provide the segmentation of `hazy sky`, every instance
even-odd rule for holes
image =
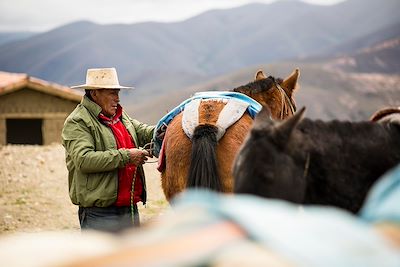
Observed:
[[[261,0],[257,1],[245,0],[0,0],[0,31],[46,31],[64,24],[79,20],[89,20],[100,24],[119,23],[132,23],[144,21],[153,21],[166,22],[183,20],[196,15],[210,9],[216,9],[236,7],[247,3],[254,2],[270,3],[275,0]],[[303,0],[304,2],[327,5],[344,1],[342,0]]]

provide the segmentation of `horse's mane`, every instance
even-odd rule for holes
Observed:
[[[257,93],[269,90],[273,85],[275,82],[279,84],[284,80],[280,78],[275,79],[274,77],[270,76],[268,78],[255,81],[249,83],[245,85],[243,85],[233,89],[234,92],[251,93]]]

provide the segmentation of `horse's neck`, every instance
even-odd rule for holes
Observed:
[[[306,118],[299,123],[300,124],[296,127],[298,131],[311,138],[317,139],[327,143],[327,145],[335,146],[338,142],[341,143],[354,142],[353,138],[359,140],[359,144],[363,143],[362,141],[372,140],[370,138],[379,138],[379,141],[391,141],[395,135],[400,135],[400,127],[396,131],[396,127],[392,127],[382,124],[365,121],[360,122],[338,121],[337,120],[329,121],[313,120]]]
[[[311,164],[327,169],[334,170],[341,170],[345,168],[349,168],[348,173],[356,166],[367,166],[378,170],[382,170],[394,164],[400,160],[400,129],[375,123],[365,122],[346,122],[334,121],[330,122],[312,121],[308,119],[304,119],[298,127],[298,134],[300,134],[303,145],[302,149],[311,155]]]
[[[357,212],[372,184],[386,172],[400,162],[400,131],[394,128],[378,124],[362,122],[355,123],[345,122],[315,122],[305,119],[300,124],[297,133],[302,143],[304,151],[296,151],[310,157],[306,179],[307,183],[306,203],[328,204],[335,205]],[[306,165],[298,160],[301,167]]]
[[[313,168],[320,169],[317,173],[319,175],[326,172],[326,176],[342,175],[366,177],[366,179],[376,173],[382,174],[386,169],[394,166],[400,159],[400,130],[373,123],[363,123],[336,122],[332,123],[319,123],[313,128],[309,128],[303,137],[308,145],[306,149],[311,156],[311,162]]]

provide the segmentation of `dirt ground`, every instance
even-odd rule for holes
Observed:
[[[14,145],[0,146],[0,234],[20,232],[34,232],[58,230],[79,230],[79,223],[77,217],[77,207],[71,203],[68,194],[68,182],[63,147],[58,144],[47,146]],[[139,203],[139,208],[142,222],[154,219],[169,207],[161,188],[160,181],[160,175],[156,168],[157,163],[145,163],[148,193],[148,201],[146,207]],[[156,161],[155,158],[148,161]]]

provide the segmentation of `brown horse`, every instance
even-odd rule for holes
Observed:
[[[228,128],[220,140],[217,140],[218,130],[216,124],[219,114],[226,104],[224,101],[215,99],[209,100],[202,99],[198,108],[198,124],[190,140],[182,128],[182,122],[183,112],[176,116],[168,126],[164,140],[166,165],[161,174],[163,191],[168,200],[187,187],[203,187],[222,192],[233,192],[232,166],[236,154],[251,126],[253,121],[248,112],[245,112],[241,118]],[[300,71],[297,69],[284,80],[271,77],[267,77],[261,70],[256,73],[254,82],[235,88],[234,92],[242,93],[252,98],[269,110],[272,118],[277,120],[281,120],[293,115],[296,109],[295,103],[292,97],[297,85]]]

